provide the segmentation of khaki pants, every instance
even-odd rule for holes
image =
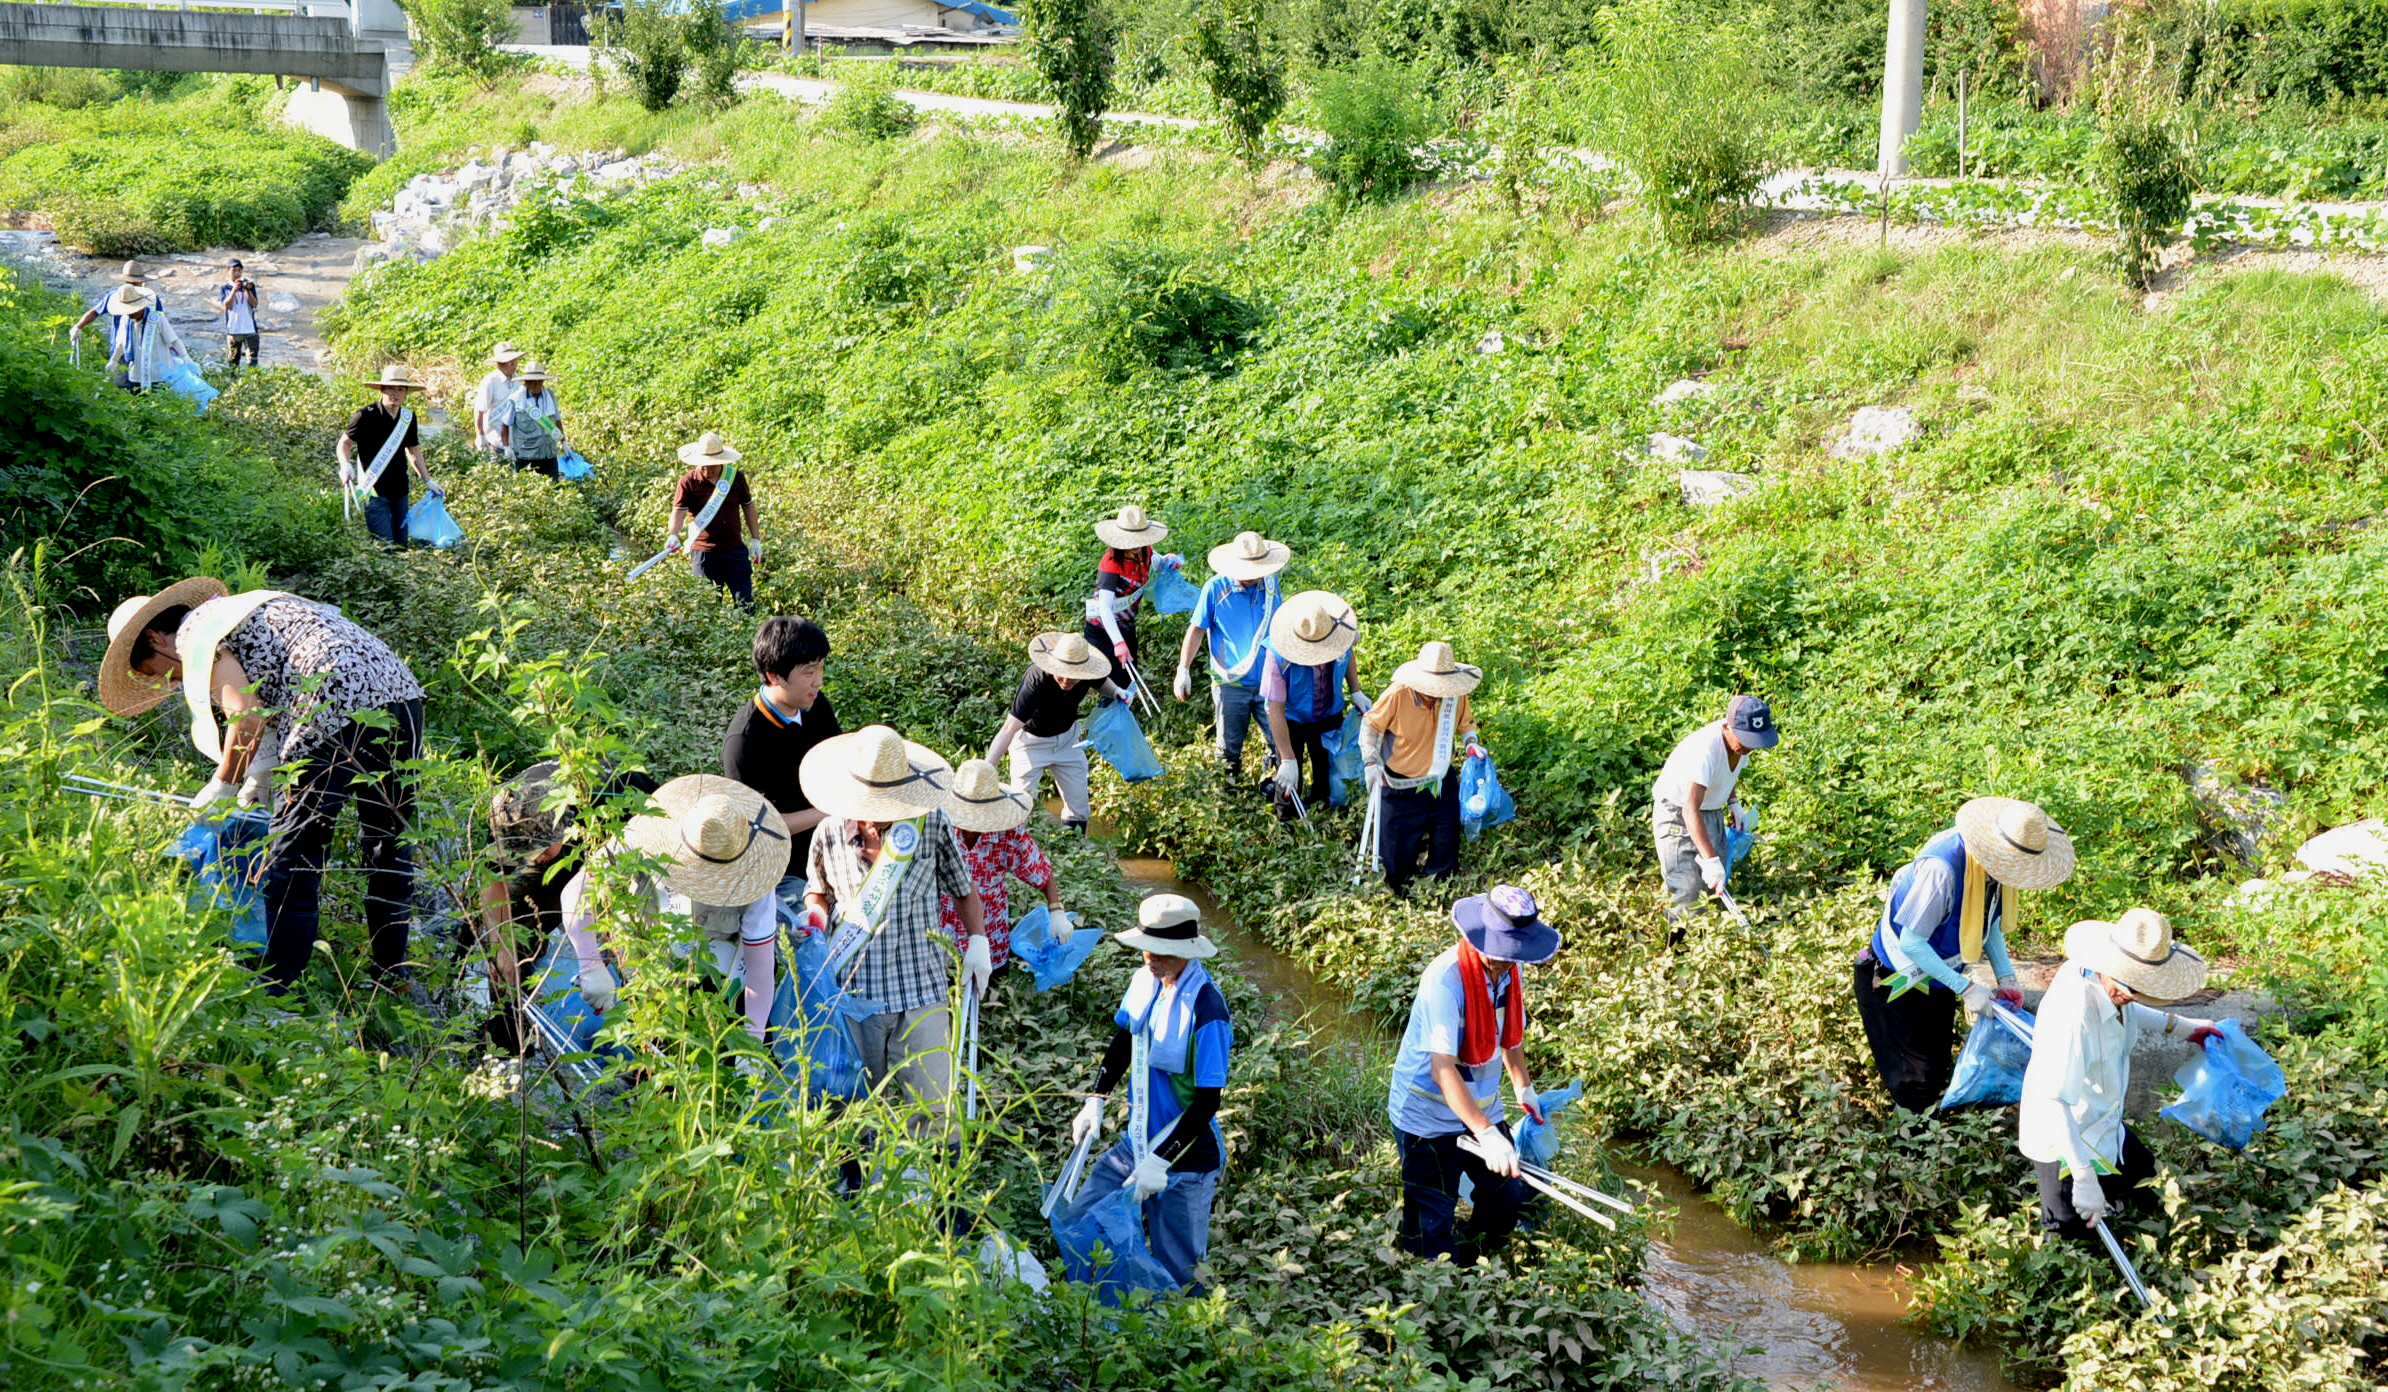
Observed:
[[[1011,783],[1033,802],[1039,799],[1042,775],[1049,769],[1064,806],[1063,820],[1082,826],[1090,819],[1088,752],[1078,745],[1085,738],[1082,723],[1073,723],[1066,731],[1056,736],[1040,737],[1022,731],[1014,738],[1009,757]]]
[[[916,1133],[926,1125],[943,1125],[954,1080],[951,1008],[943,1003],[909,1010],[880,1013],[857,1022],[854,1028],[866,1078],[875,1090],[892,1077],[899,1083],[905,1096],[926,1110],[928,1118],[914,1123]]]

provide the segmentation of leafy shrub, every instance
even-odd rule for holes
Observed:
[[[659,112],[671,107],[683,90],[690,62],[688,43],[690,13],[665,0],[625,0],[618,11],[592,16],[591,38],[593,46],[604,55],[608,67],[623,78],[631,95],[646,111]]]
[[[503,51],[499,45],[514,42],[518,30],[508,0],[402,0],[413,39],[429,68],[456,72],[486,80],[520,64],[520,59]]]
[[[2222,105],[2233,99],[2319,108],[2388,97],[2388,5],[2378,0],[2221,0],[2214,4],[2170,3],[2123,10],[2125,40],[2151,39],[2167,70],[2176,75],[2179,96]]]
[[[2162,248],[2172,240],[2191,208],[2195,186],[2192,162],[2177,108],[2169,94],[2158,87],[2146,66],[2111,73],[2103,91],[2097,165],[2100,180],[2114,207],[2126,279],[2144,290]]]
[[[747,37],[739,24],[713,5],[700,3],[686,15],[684,41],[688,64],[686,89],[700,103],[724,109],[738,101],[736,77],[760,49]]]
[[[1029,0],[1023,6],[1030,60],[1044,80],[1057,109],[1056,120],[1065,150],[1077,161],[1089,158],[1101,136],[1102,117],[1110,105],[1117,52],[1117,23],[1107,0]]]
[[[1221,371],[1250,341],[1263,319],[1259,309],[1223,286],[1202,277],[1190,257],[1165,249],[1112,242],[1071,257],[1071,283],[1079,321],[1078,351],[1083,360],[1105,377],[1117,381],[1138,370]]]
[[[896,94],[895,72],[891,64],[879,63],[842,68],[840,85],[825,114],[831,124],[865,140],[879,141],[899,138],[912,132],[918,120],[916,111]]]
[[[1425,176],[1431,168],[1427,145],[1441,129],[1438,112],[1417,71],[1394,59],[1376,54],[1347,67],[1322,71],[1315,79],[1312,101],[1324,139],[1309,157],[1312,168],[1344,202],[1384,201],[1393,198]]]
[[[1286,101],[1284,64],[1264,30],[1258,0],[1229,0],[1203,12],[1191,36],[1195,58],[1246,165],[1257,168],[1262,158],[1262,143]]]

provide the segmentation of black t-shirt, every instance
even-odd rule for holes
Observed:
[[[1051,737],[1065,733],[1079,719],[1084,700],[1098,686],[1095,680],[1082,681],[1065,691],[1055,677],[1032,665],[1023,677],[1011,708],[1011,714],[1022,721],[1027,733],[1039,737]]]
[[[751,697],[730,722],[725,736],[723,761],[724,775],[755,790],[782,814],[809,810],[812,806],[799,787],[799,769],[805,755],[817,744],[841,733],[840,723],[826,692],[818,694],[797,723],[783,724]],[[802,875],[808,862],[811,833],[808,829],[793,836],[789,874]]]
[[[368,470],[396,425],[396,418],[378,401],[361,408],[353,415],[344,433],[355,451],[356,467],[360,474]],[[377,482],[376,492],[383,497],[404,503],[409,492],[406,450],[419,447],[419,422],[410,418],[406,433]]]

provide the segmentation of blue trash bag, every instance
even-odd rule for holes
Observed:
[[[1724,861],[1724,873],[1728,886],[1734,869],[1744,861],[1758,839],[1754,827],[1739,827],[1727,826],[1725,830]]]
[[[1515,1130],[1515,1148],[1523,1161],[1550,1168],[1559,1152],[1556,1124],[1560,1111],[1582,1096],[1582,1086],[1579,1080],[1559,1089],[1541,1093],[1538,1099],[1545,1118],[1541,1123],[1526,1116]]]
[[[1147,591],[1154,612],[1160,614],[1190,613],[1198,601],[1198,590],[1184,577],[1180,563],[1156,562],[1149,577]]]
[[[558,473],[562,479],[578,479],[588,477],[593,471],[593,467],[577,450],[567,449],[558,457]]]
[[[2018,1103],[2031,1048],[1992,1013],[1986,1011],[1978,1017],[1960,1050],[1949,1087],[1937,1106],[1940,1111],[1969,1106],[2002,1107]],[[2036,1022],[2031,1013],[2016,1009],[2013,1013],[2029,1027]]]
[[[1084,722],[1090,747],[1130,782],[1150,780],[1162,776],[1164,770],[1126,701],[1099,701],[1097,710]]]
[[[178,394],[194,402],[196,414],[204,414],[220,391],[206,381],[195,364],[187,360],[178,360],[163,375],[159,381]]]
[[[409,537],[412,542],[444,549],[455,547],[464,539],[464,535],[448,510],[440,493],[429,493],[409,508],[406,519]]]
[[[792,951],[792,1005],[785,1027],[775,1027],[775,1047],[783,1067],[793,1073],[801,1066],[817,1093],[848,1099],[863,1097],[868,1087],[853,1026],[856,1021],[885,1011],[881,1004],[852,996],[832,975],[827,934],[813,933],[797,937]],[[780,910],[784,922],[795,922],[783,903]]]
[[[560,928],[553,933],[528,972],[523,1006],[528,1028],[543,1048],[559,1057],[571,1054],[596,1054],[611,1058],[627,1057],[623,1051],[599,1040],[607,1019],[587,1004],[579,990],[576,971],[565,963],[576,962],[568,935]]]
[[[1321,741],[1329,756],[1330,806],[1341,806],[1347,801],[1346,786],[1361,784],[1364,778],[1360,730],[1364,714],[1356,705],[1346,711],[1341,726],[1324,734]]]
[[[1140,1205],[1131,1189],[1121,1188],[1109,1193],[1073,1219],[1067,1205],[1057,1205],[1050,1224],[1068,1279],[1095,1286],[1098,1298],[1106,1305],[1117,1306],[1130,1291],[1167,1292],[1177,1290],[1177,1283],[1150,1253]]]
[[[2223,1020],[2217,1025],[2221,1037],[2208,1042],[2174,1073],[2174,1081],[2184,1089],[2181,1098],[2159,1113],[2215,1143],[2236,1150],[2243,1149],[2256,1132],[2265,1127],[2264,1112],[2287,1092],[2284,1071],[2248,1035],[2239,1020]]]
[[[1471,839],[1484,830],[1515,819],[1516,813],[1515,801],[1500,784],[1491,756],[1487,755],[1464,757],[1460,774],[1460,814],[1462,826]]]
[[[193,906],[222,908],[233,914],[232,937],[236,950],[263,952],[267,938],[262,888],[251,877],[263,848],[271,817],[264,809],[241,809],[216,820],[198,822],[186,830],[172,849],[194,872],[200,887],[192,894]]]
[[[1052,938],[1049,909],[1041,904],[1019,919],[1012,928],[1010,946],[1013,958],[1026,967],[1033,977],[1036,991],[1041,993],[1068,982],[1104,937],[1099,931],[1079,925],[1067,944],[1057,944]]]

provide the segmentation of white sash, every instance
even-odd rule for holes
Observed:
[[[714,490],[702,509],[694,516],[689,534],[692,548],[695,536],[709,527],[726,501],[738,476],[736,465],[725,465],[722,477],[715,481]]]
[[[1084,614],[1086,622],[1107,625],[1106,620],[1116,616],[1132,614],[1144,590],[1150,587],[1151,579],[1148,571],[1148,580],[1134,589],[1123,592],[1097,590],[1085,603]],[[1158,571],[1157,561],[1152,570]]]
[[[1407,791],[1438,782],[1449,769],[1454,741],[1456,715],[1460,697],[1440,697],[1433,759],[1429,770],[1421,776],[1410,778],[1393,777],[1387,770],[1385,785],[1394,789]]]
[[[921,848],[926,819],[925,815],[893,823],[886,829],[878,858],[854,904],[848,907],[846,916],[874,937],[883,930],[891,906]]]
[[[1148,1012],[1145,1026],[1132,1034],[1130,1094],[1131,1104],[1128,1128],[1133,1155],[1138,1166],[1172,1135],[1183,1116],[1182,1112],[1156,1137],[1148,1138],[1150,1072],[1149,1062],[1151,1017]]]
[[[354,487],[357,500],[361,503],[373,493],[380,478],[400,447],[413,422],[411,407],[401,407],[394,426],[368,466],[363,472],[354,476]]]
[[[530,416],[544,431],[550,444],[554,446],[559,455],[563,449],[560,427],[554,420],[530,405],[527,394],[516,398],[515,405]]]
[[[111,316],[119,330],[111,335],[111,365],[122,362],[128,375],[140,386],[152,385],[144,378],[149,366],[155,359],[158,327],[163,303],[153,303],[149,313],[142,319],[138,336],[130,332],[132,316]]]
[[[1265,606],[1260,621],[1254,632],[1251,647],[1233,669],[1222,667],[1218,660],[1218,643],[1214,640],[1211,645],[1211,667],[1215,679],[1228,684],[1239,684],[1252,669],[1266,645],[1270,621],[1279,604],[1279,590],[1276,576],[1272,574],[1264,579]]]

